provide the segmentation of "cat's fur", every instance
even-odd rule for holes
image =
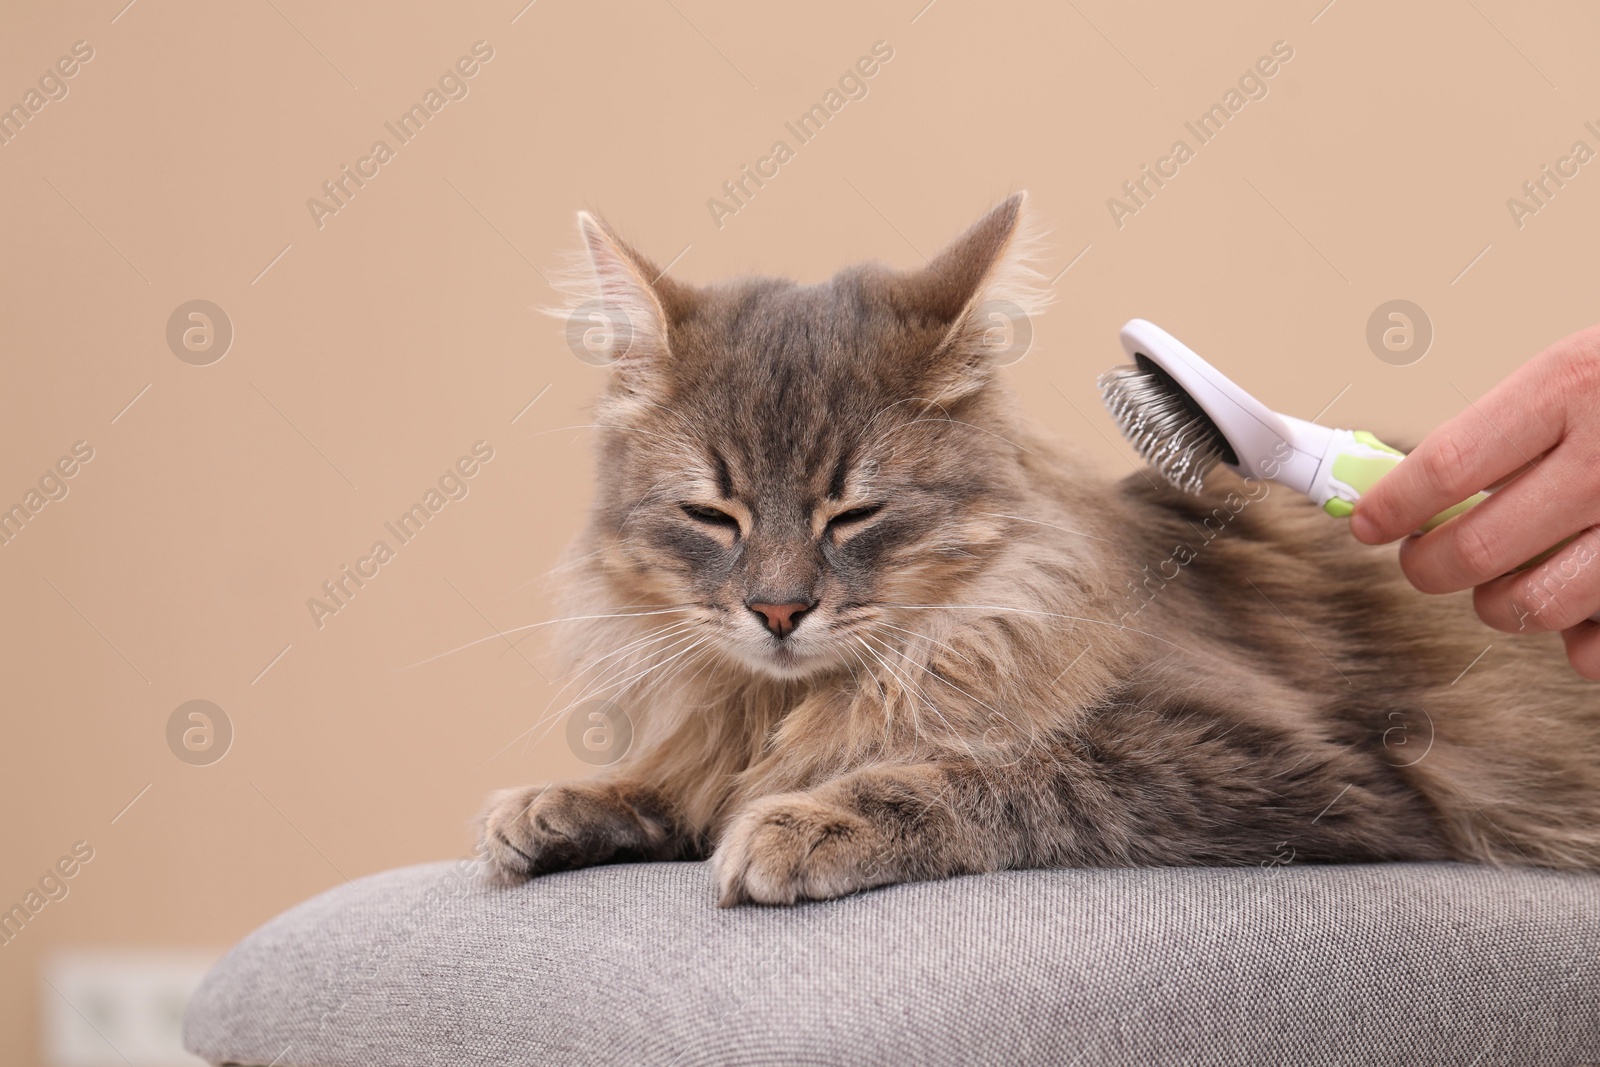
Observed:
[[[1144,473],[1110,482],[1029,427],[986,357],[994,307],[1038,309],[1014,196],[918,272],[858,266],[814,287],[763,278],[698,289],[665,277],[597,220],[581,215],[595,295],[630,324],[600,407],[598,496],[588,529],[574,549],[578,684],[623,708],[637,731],[631,752],[599,778],[498,793],[484,818],[484,843],[492,870],[505,881],[601,862],[711,857],[723,904],[828,898],[883,884],[1007,868],[1453,859],[1566,867],[1600,867],[1600,698],[1568,669],[1555,636],[1499,637],[1476,621],[1467,596],[1424,597],[1404,582],[1392,548],[1368,548],[1290,489],[1215,473],[1201,498],[1184,497]],[[746,602],[816,602],[786,639],[772,636]],[[828,527],[829,516],[874,504],[882,510]]]

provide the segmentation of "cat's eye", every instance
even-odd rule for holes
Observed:
[[[866,520],[881,511],[884,505],[880,503],[852,508],[835,515],[828,521],[827,526],[830,530],[849,526]]]
[[[703,524],[727,527],[738,530],[738,522],[734,517],[714,507],[686,503],[680,505],[681,510],[689,517]]]

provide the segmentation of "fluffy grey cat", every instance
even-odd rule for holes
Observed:
[[[1218,471],[1197,499],[1138,476],[1110,482],[1029,427],[993,366],[988,310],[1003,303],[1036,312],[1041,302],[1021,235],[1022,197],[1000,205],[921,271],[856,266],[817,286],[760,278],[698,288],[669,279],[593,217],[579,216],[588,253],[582,294],[631,327],[599,406],[598,501],[573,555],[573,660],[590,689],[618,703],[636,724],[633,750],[600,778],[498,793],[483,820],[483,842],[495,875],[509,881],[596,863],[711,857],[723,904],[829,898],[884,884],[1008,868],[1448,859],[1570,867],[1600,866],[1600,699],[1566,668],[1558,636],[1494,637],[1476,622],[1467,596],[1424,597],[1405,584],[1392,550],[1364,547],[1303,498]]]

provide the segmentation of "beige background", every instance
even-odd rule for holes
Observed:
[[[1487,0],[1177,3],[823,3],[794,8],[694,0],[471,2],[422,6],[100,1],[73,5],[8,4],[0,20],[0,104],[17,101],[81,39],[95,55],[0,153],[0,504],[11,505],[79,439],[96,455],[0,554],[4,739],[0,744],[0,904],[10,906],[78,839],[93,844],[94,858],[0,955],[0,1060],[40,1061],[41,961],[61,947],[188,947],[216,952],[281,910],[348,877],[467,852],[470,817],[489,788],[585,771],[558,730],[521,739],[555,692],[543,641],[487,642],[408,670],[408,665],[549,614],[545,573],[582,518],[591,470],[583,412],[603,381],[532,308],[555,298],[543,279],[574,240],[573,210],[594,208],[690,282],[761,270],[814,280],[863,257],[913,267],[1008,191],[1026,187],[1054,233],[1044,264],[1059,298],[1012,377],[1034,416],[1117,470],[1129,461],[1093,391],[1094,375],[1117,360],[1116,328],[1134,314],[1161,322],[1282,411],[1329,421],[1417,437],[1552,339],[1593,322],[1600,163],[1589,164],[1518,230],[1505,201],[1600,124],[1595,5]],[[496,458],[320,631],[305,603],[480,438]],[[1268,88],[1119,230],[1105,202],[1170,144],[1280,39],[1295,50]],[[401,115],[480,39],[495,50],[468,87],[319,230],[305,204]],[[895,55],[832,122],[719,230],[705,202],[775,140],[880,39]],[[1437,330],[1426,358],[1402,368],[1379,361],[1363,337],[1369,313],[1392,297],[1418,302]],[[196,297],[220,304],[236,330],[231,350],[210,367],[180,362],[164,339],[173,308]],[[166,745],[168,715],[195,697],[222,706],[236,733],[225,760],[187,766]]]

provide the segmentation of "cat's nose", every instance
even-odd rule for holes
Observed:
[[[771,633],[780,638],[787,636],[797,626],[801,616],[814,606],[815,601],[795,601],[778,604],[753,601],[747,601],[747,608],[762,618],[764,624]]]

